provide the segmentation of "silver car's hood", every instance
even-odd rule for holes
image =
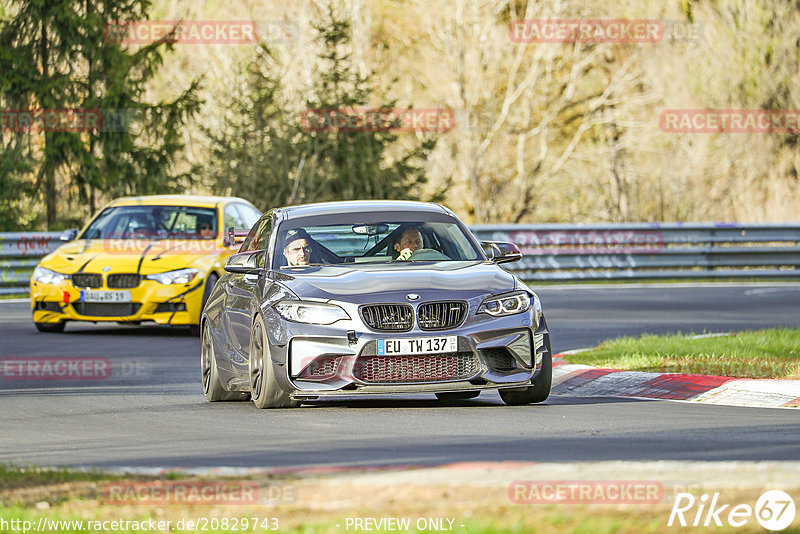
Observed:
[[[401,263],[348,266],[338,265],[286,270],[282,272],[295,278],[283,282],[289,289],[301,298],[313,298],[343,300],[353,302],[359,302],[379,299],[383,296],[388,298],[395,292],[418,293],[423,300],[444,295],[448,298],[466,298],[480,294],[497,294],[513,290],[515,286],[515,277],[495,264],[480,262],[447,262]]]

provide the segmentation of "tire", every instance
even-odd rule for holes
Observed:
[[[34,324],[36,328],[39,332],[48,333],[60,333],[64,331],[66,323],[66,320],[58,323],[43,323],[35,322]]]
[[[203,329],[201,348],[201,374],[204,396],[208,402],[247,400],[249,396],[246,392],[228,391],[224,389],[219,378],[216,364],[216,360],[210,333],[209,329],[206,325]]]
[[[203,297],[201,305],[201,316],[202,312],[219,277],[215,274],[211,272],[208,277],[204,288]],[[200,324],[196,325],[190,325],[189,328],[191,336],[196,337],[200,336]]]
[[[467,391],[463,392],[451,392],[435,393],[438,400],[448,401],[463,400],[475,398],[480,395],[480,391]]]
[[[545,334],[544,339],[546,350],[542,357],[542,364],[540,373],[535,379],[531,387],[522,388],[504,389],[498,391],[504,403],[508,405],[525,405],[533,403],[540,403],[544,401],[549,397],[552,381],[552,354],[549,334]]]
[[[254,323],[250,340],[248,369],[249,373],[250,395],[256,407],[261,409],[272,408],[290,408],[298,406],[299,402],[291,399],[288,393],[281,389],[276,380],[275,371],[269,351],[267,334],[262,316],[258,314]]]

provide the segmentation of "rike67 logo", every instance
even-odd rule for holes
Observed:
[[[690,493],[676,493],[675,501],[668,521],[667,526],[720,527],[726,524],[735,527],[741,527],[751,522],[753,518],[764,528],[771,531],[779,531],[785,529],[793,522],[796,512],[795,504],[791,496],[780,490],[771,490],[762,494],[757,500],[754,507],[748,504],[740,504],[736,505],[724,504],[720,501],[720,493],[715,493],[710,498],[708,494],[703,494],[698,497]]]

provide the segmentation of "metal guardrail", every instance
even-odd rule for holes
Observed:
[[[28,293],[28,286],[33,270],[41,258],[58,247],[62,243],[59,239],[63,232],[18,233],[0,233],[0,295],[22,295]]]
[[[470,228],[480,240],[515,242],[524,254],[522,261],[504,265],[527,280],[551,281],[559,280],[738,278],[800,278],[800,224],[643,223],[624,224],[597,224],[477,225]],[[61,232],[37,233],[0,233],[0,294],[25,294],[33,270],[39,259],[60,245]]]
[[[520,262],[508,264],[510,268],[527,280],[681,279],[708,278],[800,278],[800,224],[669,223],[630,223],[626,224],[596,224],[484,225],[470,227],[479,239],[515,242],[525,255]]]

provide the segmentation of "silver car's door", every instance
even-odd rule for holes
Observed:
[[[268,270],[264,269],[256,274],[237,274],[231,277],[225,290],[227,299],[226,313],[227,317],[227,333],[230,340],[232,352],[236,355],[232,358],[235,372],[239,375],[246,376],[249,357],[249,348],[251,332],[254,318],[260,302],[261,296],[272,282],[266,275]],[[265,254],[260,267],[265,268],[268,261],[268,247],[272,229],[272,217],[268,215],[258,222],[258,229],[254,238],[250,243],[245,243],[249,250],[264,250]]]
[[[225,288],[227,301],[226,311],[227,325],[227,332],[234,358],[234,364],[237,365],[247,361],[249,348],[250,332],[253,320],[253,302],[259,279],[259,274],[237,274],[228,279],[227,287]]]

